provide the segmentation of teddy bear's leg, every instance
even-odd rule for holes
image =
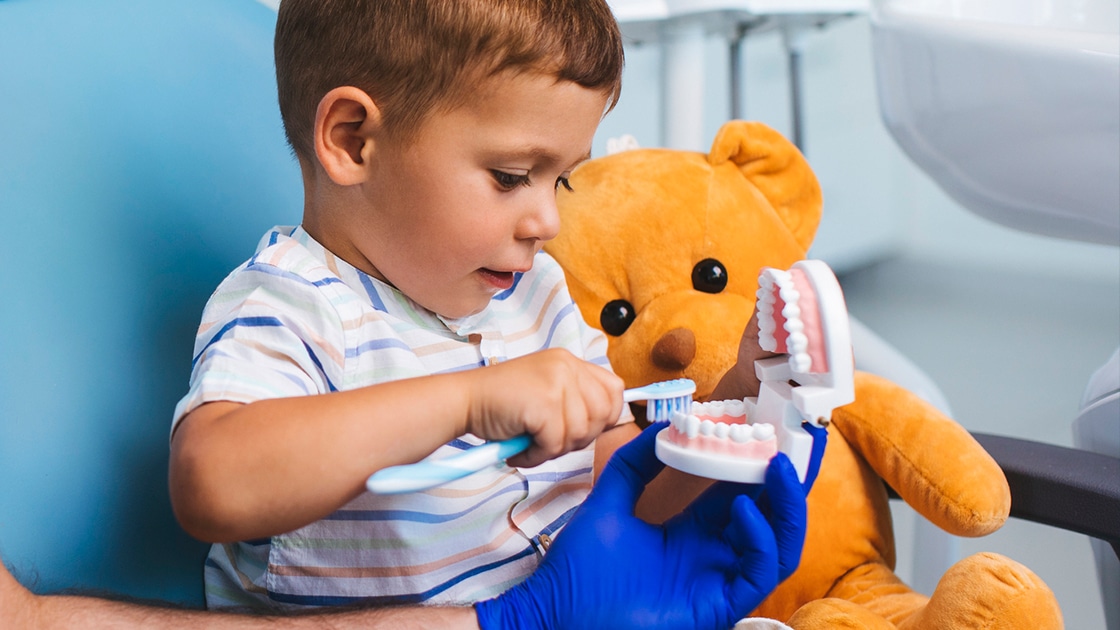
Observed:
[[[956,629],[1015,630],[1025,628],[1036,630],[1056,630],[1064,627],[1061,611],[1052,592],[1044,582],[1025,566],[999,554],[979,553],[968,557],[955,564],[943,575],[926,607],[904,622],[898,624],[899,630]]]
[[[852,569],[837,581],[827,594],[830,597],[850,602],[867,611],[867,615],[885,620],[891,629],[912,617],[926,606],[929,600],[925,595],[914,591],[895,574],[890,567],[881,562],[869,562]]]
[[[801,608],[787,621],[787,625],[796,630],[830,630],[841,629],[864,630],[897,630],[895,625],[854,602],[836,598],[825,598],[810,602]]]

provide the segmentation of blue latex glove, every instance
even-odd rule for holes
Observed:
[[[805,478],[804,488],[807,495],[810,491],[819,473],[820,464],[823,457],[827,441],[827,429],[823,427],[819,427],[811,423],[806,422],[801,425],[813,438],[813,446],[811,450],[810,459]]]
[[[728,629],[752,610],[798,566],[806,530],[806,491],[818,472],[826,435],[823,429],[813,431],[815,445],[805,488],[785,454],[780,453],[769,463],[764,484],[751,485],[717,482],[677,516],[662,525],[651,525],[633,516],[634,505],[645,487],[663,468],[654,451],[654,437],[666,423],[652,425],[614,454],[587,500],[556,539],[540,566],[528,579],[497,598],[475,604],[479,623],[484,630],[508,629],[625,628],[653,628]]]

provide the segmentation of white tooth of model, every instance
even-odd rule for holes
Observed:
[[[766,423],[759,423],[752,426],[752,437],[757,440],[766,440],[775,436],[775,430],[774,426]]]
[[[694,415],[688,415],[685,422],[686,435],[691,439],[695,438],[699,435],[700,422],[699,418]]]
[[[787,346],[790,354],[799,353],[803,353],[807,351],[809,342],[808,338],[803,332],[791,332],[787,340]]]
[[[730,436],[732,440],[737,443],[745,443],[750,439],[751,433],[751,428],[747,425],[736,424],[730,428]]]

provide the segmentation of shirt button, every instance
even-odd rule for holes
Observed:
[[[552,538],[547,534],[542,533],[538,537],[538,545],[540,548],[542,553],[547,552],[550,547],[552,543]]]

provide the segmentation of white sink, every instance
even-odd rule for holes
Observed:
[[[1120,0],[872,0],[871,20],[881,116],[903,150],[952,197],[971,211],[1000,223],[1030,232],[1097,243],[1120,245]]]

